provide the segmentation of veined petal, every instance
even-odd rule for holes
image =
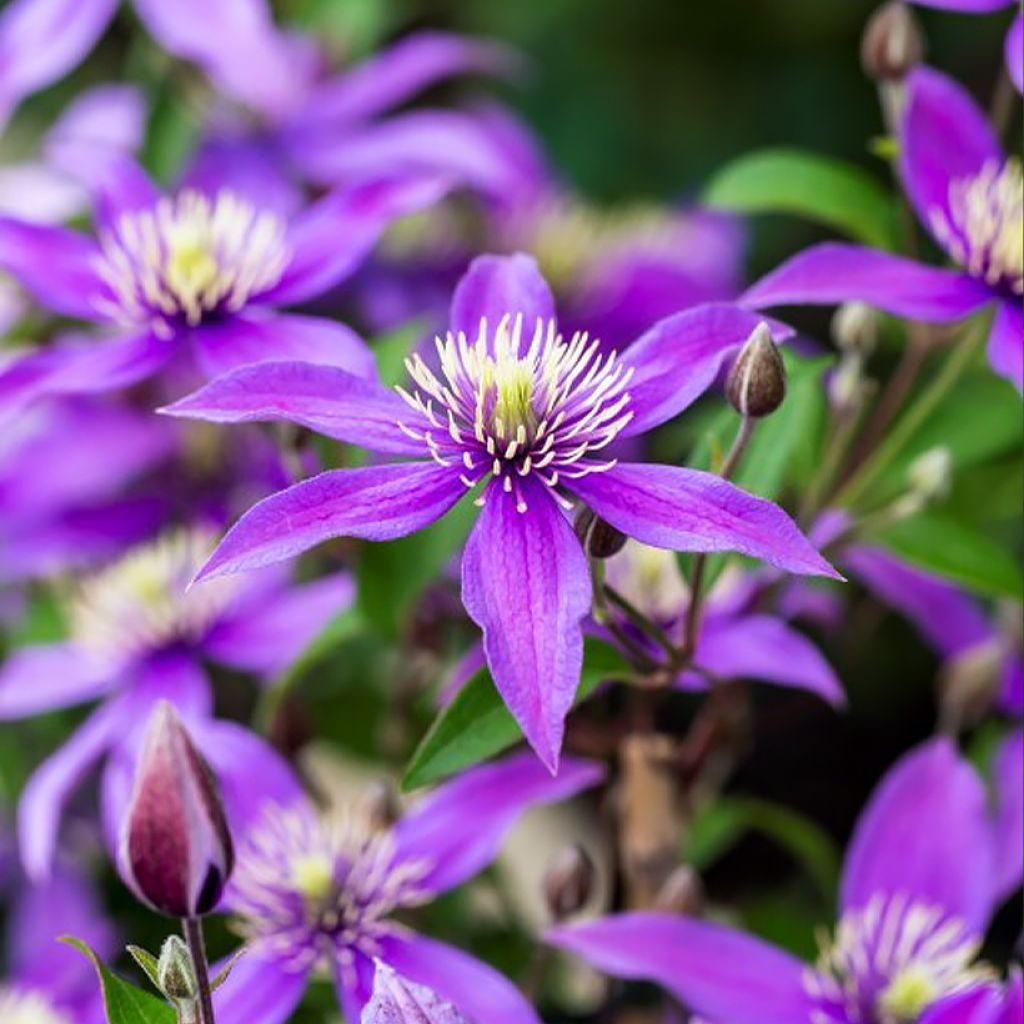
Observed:
[[[395,392],[336,368],[300,362],[274,362],[245,367],[220,377],[188,396],[161,410],[170,415],[222,423],[257,422],[280,420],[296,423],[332,438],[382,453],[423,457],[425,442],[409,437],[398,424],[415,416]]]
[[[295,361],[337,367],[359,377],[374,379],[378,373],[372,351],[352,329],[339,322],[322,318],[294,315],[250,315],[227,318],[197,327],[192,334],[198,363],[207,377],[216,377],[244,366],[262,363]]]
[[[839,900],[844,911],[865,907],[875,896],[901,894],[915,901],[944,910],[980,932],[985,928],[994,902],[994,851],[985,789],[972,766],[965,761],[947,738],[929,740],[906,755],[887,773],[860,817],[848,850]]]
[[[996,839],[996,888],[998,898],[1007,896],[1019,887],[1024,873],[1024,734],[1019,728],[1010,733],[999,746],[992,761],[992,783],[995,793],[996,815],[995,819]]]
[[[629,913],[557,928],[547,934],[547,941],[580,956],[598,968],[616,977],[650,981],[663,986],[693,1012],[711,1020],[738,1024],[804,1024],[811,1019],[812,1006],[803,988],[804,965],[780,949],[733,929],[687,917],[653,913]]]
[[[432,463],[405,463],[393,465],[327,471],[275,494],[253,506],[230,530],[196,578],[196,582],[224,574],[258,568],[295,556],[322,541],[346,535],[371,540],[389,540],[417,531],[442,516],[467,492],[457,470]]]
[[[508,831],[525,811],[534,806],[567,799],[600,781],[605,773],[598,763],[566,758],[555,777],[529,752],[469,770],[441,787],[403,816],[395,828],[398,859],[420,861],[434,865],[421,884],[432,892],[446,891],[474,876],[495,858]],[[468,831],[458,826],[471,819],[474,827]]]
[[[590,610],[592,593],[586,558],[571,526],[543,485],[529,477],[517,482],[520,494],[505,493],[498,480],[488,485],[483,509],[466,546],[462,563],[462,596],[468,614],[483,629],[485,653],[496,687],[536,753],[552,772],[557,770],[566,717],[579,684],[583,650],[581,623]]]
[[[707,304],[662,319],[623,352],[622,365],[634,368],[629,387],[633,417],[619,436],[626,437],[642,433],[667,421],[687,407],[713,383],[727,355],[741,346],[765,318],[736,306],[725,304]],[[792,330],[782,325],[773,325],[774,340],[779,341],[792,335]]]
[[[310,980],[308,973],[287,968],[283,963],[259,951],[249,949],[241,956],[224,983],[213,995],[214,1010],[219,1024],[282,1024],[289,1020],[301,999]]]
[[[683,551],[733,551],[762,560],[790,572],[841,578],[779,506],[748,493],[710,473],[662,465],[620,463],[609,470],[565,482],[567,486],[596,513],[621,532],[652,546]]]
[[[116,681],[110,674],[89,663],[85,653],[71,644],[54,644],[15,648],[0,664],[0,720],[17,719],[91,700],[107,692]]]
[[[992,327],[988,344],[988,355],[994,370],[1000,375],[1011,381],[1019,390],[1024,390],[1024,311],[1021,307],[1020,300],[1011,299],[999,303]]]
[[[476,339],[483,319],[493,328],[507,315],[521,315],[527,333],[532,332],[538,320],[549,321],[555,318],[555,302],[550,289],[532,256],[517,253],[506,256],[486,255],[475,258],[456,286],[452,301],[449,320],[450,330],[456,334],[462,332],[471,343]]]
[[[824,243],[798,253],[752,286],[740,299],[742,305],[754,308],[766,308],[783,305],[829,305],[852,301],[860,301],[892,314],[926,322],[952,322],[967,316],[993,300],[994,294],[986,285],[960,272],[933,268],[912,260],[864,247],[840,243]]]
[[[469,1024],[465,1017],[450,1003],[441,999],[430,989],[403,978],[382,961],[377,961],[372,998],[363,1011],[362,1021],[366,1024],[444,1024]]]

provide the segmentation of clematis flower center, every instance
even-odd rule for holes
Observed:
[[[981,943],[962,921],[947,915],[942,909],[911,901],[900,895],[875,897],[863,908],[843,915],[833,941],[824,947],[815,970],[805,976],[805,987],[817,1004],[812,1024],[908,1024],[939,999],[995,978],[992,969],[975,962]]]
[[[0,1020],[7,1024],[71,1024],[70,1018],[62,1012],[56,1009],[50,1001],[42,994],[0,986]]]
[[[931,216],[934,230],[957,261],[972,275],[982,279],[994,287],[1004,287],[1018,295],[1024,294],[1024,172],[1019,158],[1011,157],[1003,163],[989,161],[976,176],[953,181],[949,189],[949,213],[936,209]]]
[[[283,220],[270,211],[261,211],[229,190],[218,193],[214,199],[193,190],[184,190],[173,197],[162,198],[154,208],[123,213],[112,229],[100,235],[101,256],[97,270],[113,295],[95,299],[99,311],[130,327],[149,326],[160,336],[170,337],[177,326],[197,326],[203,319],[224,312],[237,312],[253,297],[277,284],[289,260]]]
[[[235,585],[229,577],[187,591],[188,584],[215,548],[215,535],[205,529],[172,531],[152,543],[135,548],[116,563],[81,583],[70,600],[69,614],[72,636],[76,644],[103,663],[117,664],[177,642],[196,641],[234,597]]]
[[[444,466],[462,466],[462,481],[470,490],[490,475],[500,480],[505,492],[515,495],[518,511],[527,511],[519,481],[533,475],[554,491],[561,477],[573,478],[611,468],[616,461],[593,457],[613,442],[632,417],[627,387],[633,371],[621,365],[615,353],[602,354],[599,342],[580,332],[565,342],[552,321],[538,321],[531,336],[524,335],[522,317],[506,315],[493,330],[482,320],[476,339],[471,342],[462,333],[435,339],[440,371],[431,370],[418,353],[405,363],[416,388],[411,391],[397,389],[417,415],[399,425],[407,435],[423,442],[432,457]],[[572,504],[555,494],[567,508]]]

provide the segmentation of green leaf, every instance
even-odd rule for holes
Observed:
[[[124,981],[110,971],[86,944],[75,938],[67,937],[62,940],[77,949],[91,961],[97,972],[102,989],[108,1024],[176,1024],[176,1013],[170,1006],[146,992]]]
[[[133,945],[127,945],[127,951],[136,963],[145,973],[155,988],[160,989],[159,970],[159,958],[143,948]]]
[[[403,791],[409,791],[443,779],[502,752],[522,739],[521,730],[499,695],[487,670],[483,669],[472,677],[447,707],[440,712],[412,757],[401,783]],[[603,681],[632,672],[620,653],[608,643],[588,637],[585,641],[584,662],[576,702],[582,701]]]
[[[867,536],[908,562],[984,595],[1009,596],[1019,600],[1024,590],[1024,578],[1012,554],[987,534],[936,512],[929,511],[871,533]]]
[[[889,249],[897,247],[897,209],[894,199],[876,179],[860,168],[842,161],[799,150],[782,148],[762,150],[742,156],[727,165],[713,178],[704,195],[705,202],[714,207],[742,213],[793,213],[840,231],[854,239],[872,246]]]

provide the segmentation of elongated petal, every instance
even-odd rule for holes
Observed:
[[[427,452],[425,442],[410,437],[400,429],[399,423],[413,416],[409,408],[392,390],[335,368],[300,362],[262,363],[240,369],[217,379],[190,395],[161,410],[170,415],[222,423],[258,422],[280,420],[296,423],[332,438],[382,453],[423,457]]]
[[[338,189],[308,208],[293,221],[288,237],[291,259],[280,281],[257,299],[262,303],[281,305],[293,304],[323,293],[355,272],[388,226],[395,220],[430,206],[443,196],[450,187],[449,180],[440,177],[419,175],[382,179]]]
[[[1021,307],[1020,300],[1011,299],[1000,303],[993,323],[988,345],[988,352],[991,363],[996,372],[1010,381],[1020,390],[1024,390],[1024,312]]]
[[[987,118],[964,88],[950,78],[931,68],[919,67],[908,76],[906,105],[900,131],[900,165],[905,188],[923,223],[931,229],[935,210],[949,216],[950,188],[952,182],[975,176],[988,161],[1003,162],[1002,150]]]
[[[728,304],[708,304],[670,316],[656,324],[622,354],[622,364],[634,370],[629,387],[633,417],[620,436],[630,436],[642,433],[669,420],[687,407],[713,383],[726,357],[740,347],[764,318],[746,310]],[[777,342],[791,335],[792,331],[778,324],[773,331]]]
[[[108,691],[115,681],[111,674],[90,663],[83,651],[70,644],[52,644],[15,649],[0,665],[0,720],[17,719],[91,700]]]
[[[56,163],[69,173],[73,173],[76,168],[63,166],[55,148],[68,144],[106,147],[111,150],[131,153],[138,151],[144,140],[146,116],[146,97],[141,88],[134,85],[119,83],[99,85],[83,91],[67,105],[46,135],[45,151],[48,162]]]
[[[453,295],[449,321],[452,333],[463,332],[471,342],[477,338],[482,320],[486,319],[492,329],[507,315],[521,315],[525,331],[531,334],[538,320],[548,321],[555,317],[555,302],[549,286],[544,279],[534,258],[518,252],[508,256],[487,255],[476,258],[460,280]]]
[[[199,366],[208,377],[215,377],[244,366],[268,362],[295,361],[334,366],[360,377],[375,378],[377,373],[373,352],[352,329],[337,321],[297,315],[249,315],[230,318],[197,328],[193,334]]]
[[[591,586],[585,555],[570,524],[542,485],[527,477],[520,485],[526,510],[517,511],[517,499],[492,481],[486,492],[484,508],[468,541],[462,561],[462,596],[468,614],[483,629],[485,653],[497,688],[536,753],[552,772],[557,769],[566,715],[573,702],[579,682],[583,651],[581,621],[591,608]]]
[[[372,998],[363,1011],[360,1024],[469,1024],[465,1017],[450,1003],[442,1000],[430,989],[413,983],[403,978],[383,962],[377,961]]]
[[[598,968],[616,977],[650,981],[662,986],[694,1012],[709,1020],[740,1024],[800,1024],[811,1019],[811,1007],[802,984],[804,965],[787,953],[734,929],[681,916],[634,912],[555,929],[547,934],[547,941],[579,955]]]
[[[990,984],[942,998],[929,1007],[919,1019],[919,1024],[999,1024],[1001,997],[997,984]]]
[[[14,0],[0,14],[0,128],[21,99],[61,78],[78,64],[98,40],[115,11],[117,0]]]
[[[574,759],[565,759],[555,777],[529,752],[471,769],[443,786],[404,816],[396,826],[397,858],[421,861],[434,865],[422,882],[423,887],[434,892],[444,891],[460,884],[479,872],[495,858],[508,831],[525,811],[534,806],[566,799],[602,780],[604,773],[600,764]],[[472,829],[466,830],[459,826],[472,819]]]
[[[339,573],[315,582],[270,593],[266,602],[247,603],[217,623],[204,642],[204,649],[210,657],[236,668],[263,674],[276,674],[287,668],[317,636],[332,618],[350,606],[355,595],[353,578],[347,573]]]
[[[873,896],[899,894],[942,909],[980,931],[985,929],[994,898],[994,855],[985,789],[973,768],[960,755],[949,740],[942,738],[928,741],[904,756],[886,775],[861,815],[847,854],[840,897],[843,910],[865,907]]]
[[[386,936],[382,941],[382,951],[380,959],[413,982],[431,989],[443,999],[451,1003],[471,1020],[493,1024],[540,1024],[540,1019],[527,1000],[513,983],[483,962],[458,949],[419,935]]]
[[[993,300],[993,293],[987,286],[962,273],[932,268],[908,259],[863,247],[839,243],[825,243],[808,249],[793,257],[751,287],[739,301],[752,308],[766,308],[783,305],[829,305],[852,301],[860,301],[892,314],[926,322],[944,323],[961,319]]]
[[[228,573],[263,567],[294,556],[323,541],[344,535],[371,540],[393,539],[417,531],[445,514],[466,492],[457,471],[431,463],[412,463],[328,471],[273,495],[254,506],[230,530],[197,577],[197,581]]]
[[[818,649],[808,638],[784,621],[767,615],[749,615],[737,619],[720,621],[709,619],[702,628],[695,658],[696,664],[724,678],[749,678],[810,691],[835,705],[845,704],[845,695],[836,674]]]
[[[301,999],[310,980],[307,972],[291,969],[281,961],[254,949],[245,952],[234,966],[226,981],[214,994],[214,1008],[217,1020],[221,1024],[285,1024],[290,1018]]]
[[[1019,887],[1024,873],[1024,733],[1016,730],[1003,740],[996,752],[992,765],[992,782],[996,799],[996,897],[1005,897]]]
[[[814,548],[781,507],[750,494],[712,474],[671,466],[621,463],[610,470],[567,482],[567,486],[602,518],[623,533],[652,546],[682,551],[734,551],[762,560],[790,572],[838,577],[837,573]]]
[[[1005,57],[1007,68],[1011,78],[1019,92],[1024,92],[1024,13],[1018,13],[1011,26],[1006,38],[1005,47]]]

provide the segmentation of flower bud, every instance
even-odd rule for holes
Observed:
[[[560,852],[545,875],[544,882],[545,898],[553,920],[560,921],[576,913],[586,905],[593,890],[595,867],[590,855],[579,844],[573,844]]]
[[[831,320],[831,331],[833,339],[840,350],[845,353],[854,353],[866,358],[877,346],[879,331],[879,314],[873,307],[861,302],[849,302],[840,306]]]
[[[575,530],[589,557],[602,560],[610,558],[622,550],[627,540],[626,536],[599,517],[590,508],[582,508],[578,514],[575,523]]]
[[[938,681],[939,695],[943,721],[955,730],[972,727],[980,722],[991,709],[999,690],[1006,658],[1006,649],[1001,637],[995,637],[971,647],[952,658],[944,667]]]
[[[767,325],[762,322],[755,329],[743,346],[728,375],[725,388],[729,401],[742,416],[757,418],[768,415],[776,410],[783,401],[786,391],[786,379],[785,368]]]
[[[867,23],[861,40],[861,61],[866,75],[874,81],[899,81],[924,59],[924,39],[916,18],[907,5],[899,0],[892,0],[877,9]]]
[[[177,936],[172,935],[163,944],[157,968],[157,981],[159,990],[172,1002],[189,1001],[197,999],[199,994],[197,981],[191,955],[185,942]]]
[[[233,849],[217,782],[190,738],[172,705],[163,700],[153,713],[147,731],[125,824],[122,859],[126,870],[128,883],[143,902],[160,912],[177,918],[192,918],[209,912],[217,903],[233,866]]]
[[[943,446],[938,446],[928,450],[914,460],[909,467],[907,479],[911,490],[926,503],[948,496],[952,481],[952,457],[949,449]]]
[[[688,865],[680,865],[670,874],[659,891],[656,902],[656,909],[676,914],[691,915],[700,914],[704,901],[703,885],[696,871]]]

